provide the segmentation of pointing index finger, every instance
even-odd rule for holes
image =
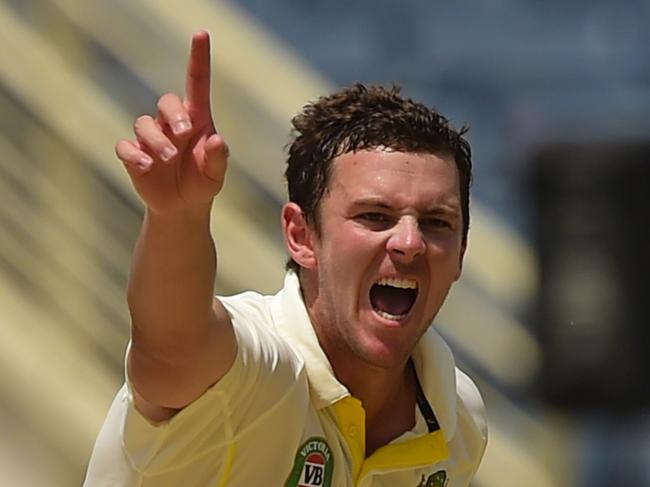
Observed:
[[[189,60],[187,68],[186,85],[186,102],[190,111],[199,112],[206,114],[210,114],[210,87],[211,77],[210,54],[210,38],[208,32],[204,31],[199,31],[193,35]]]

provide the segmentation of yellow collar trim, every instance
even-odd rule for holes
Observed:
[[[339,428],[346,441],[352,460],[352,473],[356,483],[374,470],[400,469],[416,466],[431,465],[447,459],[449,455],[449,450],[442,431],[438,430],[419,437],[395,443],[388,444],[376,450],[369,458],[365,459],[365,412],[361,402],[351,395],[333,404]]]
[[[363,463],[362,469],[357,481],[365,477],[370,472],[374,470],[397,469],[410,467],[431,465],[445,460],[449,458],[449,450],[442,431],[438,430],[431,433],[399,443],[391,443],[382,447],[377,450],[366,460]]]

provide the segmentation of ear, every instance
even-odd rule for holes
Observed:
[[[316,260],[314,250],[314,246],[313,229],[309,226],[299,205],[292,202],[288,202],[283,206],[281,215],[283,232],[286,247],[290,257],[302,267],[309,269],[316,267]]]

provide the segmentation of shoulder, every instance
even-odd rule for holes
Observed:
[[[270,310],[267,303],[269,296],[264,295],[254,291],[246,291],[244,292],[227,296],[217,296],[217,298],[223,305],[231,316],[238,317],[248,317],[260,320],[271,320]]]
[[[239,294],[228,296],[218,296],[217,298],[221,303],[228,314],[234,328],[237,339],[239,345],[246,344],[251,340],[256,341],[263,337],[269,344],[280,345],[282,341],[277,333],[273,315],[269,303],[270,296],[265,295],[252,291],[247,291]]]
[[[230,318],[236,338],[238,350],[235,366],[239,365],[250,372],[251,368],[259,367],[267,373],[271,373],[277,378],[286,375],[286,379],[297,377],[303,366],[303,361],[285,337],[278,330],[277,317],[273,310],[273,301],[276,296],[264,295],[250,290],[242,293],[225,297],[218,297]]]

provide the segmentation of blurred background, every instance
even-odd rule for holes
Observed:
[[[213,105],[219,129],[228,139],[233,156],[226,189],[215,205],[214,221],[221,257],[219,293],[230,293],[252,288],[273,293],[281,283],[284,255],[279,230],[279,209],[284,199],[283,148],[288,140],[289,120],[308,100],[355,81],[401,84],[405,94],[439,109],[457,125],[470,124],[475,166],[470,243],[463,276],[436,322],[454,349],[460,366],[476,380],[488,405],[490,443],[474,487],[650,487],[650,342],[646,314],[650,234],[650,3],[646,0],[482,0],[447,2],[390,1],[206,0],[0,0],[0,233],[0,486],[69,486],[81,484],[93,442],[121,379],[129,322],[124,295],[130,256],[143,210],[112,150],[116,139],[130,136],[133,118],[153,111],[157,97],[166,91],[182,92],[189,39],[193,31],[204,28],[213,33]]]

